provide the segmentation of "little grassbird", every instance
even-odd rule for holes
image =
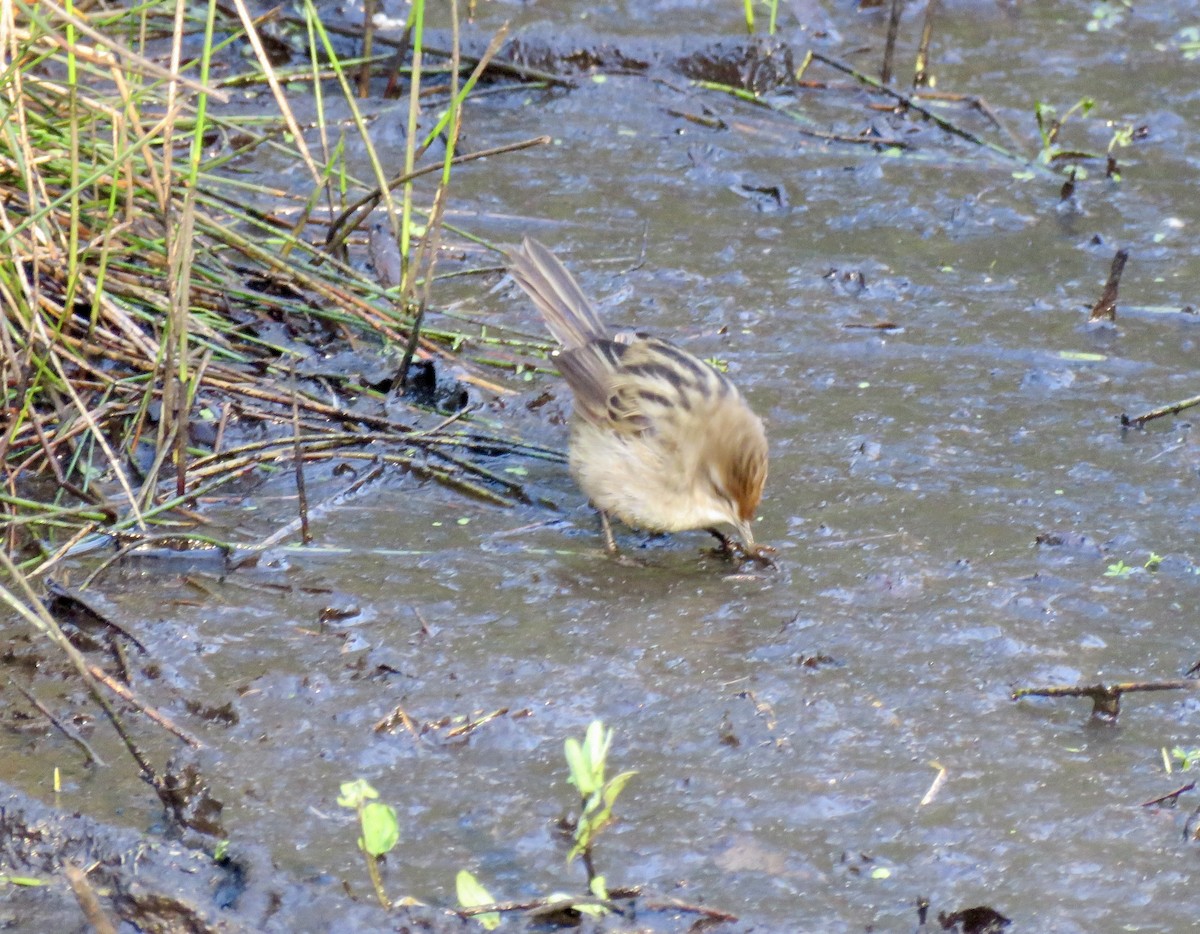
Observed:
[[[561,348],[553,358],[575,396],[569,444],[571,475],[601,514],[608,550],[616,551],[607,515],[615,516],[629,526],[661,533],[706,528],[730,548],[730,541],[715,527],[726,522],[740,533],[744,554],[761,559],[763,549],[755,547],[752,526],[767,477],[768,449],[763,424],[726,375],[670,342],[631,331],[610,334],[575,280],[548,248],[528,237],[510,256],[511,276],[532,299]]]

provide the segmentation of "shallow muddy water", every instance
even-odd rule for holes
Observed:
[[[510,16],[526,50],[608,46],[666,50],[647,74],[572,72],[577,88],[492,94],[468,106],[463,143],[473,149],[550,133],[553,145],[469,166],[458,175],[452,221],[502,244],[531,234],[557,250],[611,322],[669,335],[700,356],[720,358],[769,426],[772,471],[755,534],[778,549],[778,570],[735,578],[701,533],[655,539],[621,528],[618,541],[643,567],[606,557],[596,522],[562,464],[506,456],[488,467],[518,471],[542,505],[500,509],[394,473],[314,517],[315,548],[282,548],[239,572],[129,561],[97,585],[161,671],[140,689],[206,742],[200,757],[230,839],[260,841],[296,879],[369,897],[352,826],[335,803],[340,782],[364,776],[399,810],[403,833],[384,874],[391,893],[450,905],[457,869],[470,868],[498,899],[526,899],[583,885],[552,825],[572,804],[561,744],[597,717],[615,730],[612,769],[636,770],[596,851],[609,885],[635,885],[738,915],[729,931],[913,931],[922,897],[936,914],[987,904],[1028,932],[1187,931],[1195,924],[1198,847],[1184,835],[1195,794],[1171,810],[1140,806],[1191,777],[1164,772],[1162,749],[1197,747],[1197,700],[1189,693],[1129,694],[1117,724],[1089,723],[1087,699],[1010,701],[1015,687],[1178,678],[1200,657],[1200,451],[1189,412],[1123,431],[1118,418],[1200,393],[1200,315],[1180,310],[1196,303],[1200,93],[1181,30],[1200,25],[1190,4],[1161,3],[1096,17],[1091,3],[945,2],[935,19],[932,65],[940,90],[982,96],[1032,156],[1038,149],[1034,101],[1066,109],[1090,96],[1096,108],[1065,123],[1063,148],[1104,150],[1116,127],[1147,127],[1145,137],[1117,151],[1123,180],[1106,181],[1101,160],[1061,203],[1062,176],[1013,177],[1022,167],[920,121],[874,110],[847,77],[815,62],[805,77],[838,86],[772,92],[823,131],[912,139],[912,151],[893,152],[802,137],[786,115],[689,85],[677,62],[716,44],[740,42],[740,3],[480,4],[481,36]],[[887,17],[810,3],[836,38],[815,38],[781,13],[781,38],[798,62],[809,47],[877,74]],[[61,803],[130,827],[154,825],[157,806],[121,768],[88,778],[69,766]],[[539,374],[499,406],[477,392],[486,419],[517,418],[530,440],[563,447],[568,396],[561,379]],[[296,514],[289,477],[277,477],[245,496],[206,504],[217,534],[257,541]],[[537,333],[536,314],[514,286],[495,277],[450,280],[438,301],[489,325]],[[371,729],[398,706],[419,724],[507,709],[463,738]],[[1084,328],[1118,247],[1130,250],[1114,330]],[[19,746],[25,757],[15,781],[32,787],[67,755],[56,736]],[[965,104],[932,104],[939,116],[1011,148],[1017,145]],[[902,21],[897,70],[908,75],[921,22],[915,9]],[[312,502],[344,487],[344,477],[312,475]],[[234,710],[237,722],[197,715],[195,703]],[[707,113],[723,130],[672,115]],[[548,389],[554,401],[530,411],[523,405]],[[1106,577],[1119,561],[1138,570]]]

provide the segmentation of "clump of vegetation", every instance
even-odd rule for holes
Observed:
[[[420,406],[384,408],[385,395],[402,398],[413,361],[457,354],[483,359],[490,339],[477,330],[440,331],[422,326],[431,297],[453,171],[474,157],[456,152],[462,106],[488,69],[502,36],[477,60],[460,55],[455,4],[448,7],[453,48],[434,52],[425,43],[425,3],[412,3],[406,38],[374,36],[371,22],[349,39],[333,35],[310,0],[292,14],[274,13],[284,30],[270,47],[241,3],[178,5],[156,2],[112,9],[15,3],[0,31],[11,66],[0,77],[7,117],[0,131],[0,297],[7,321],[0,335],[0,534],[24,570],[44,572],[91,536],[179,542],[197,523],[191,507],[207,494],[279,466],[377,456],[485,499],[508,503],[524,495],[514,478],[487,470],[473,454],[513,448],[517,440],[462,419],[450,428],[419,431]],[[382,97],[389,84],[408,97],[409,134],[399,173],[374,149],[361,97]],[[371,348],[386,373],[376,378],[309,365],[329,348]],[[289,192],[243,181],[238,171],[259,154],[297,166],[299,181]],[[371,166],[368,178],[355,177],[329,107],[336,97]],[[374,275],[345,247],[352,233],[374,216],[382,217]],[[286,90],[298,84],[317,110],[311,127],[293,113]],[[258,87],[259,108],[225,106]],[[510,360],[539,349],[509,344]]]
[[[596,872],[593,851],[596,836],[613,820],[612,807],[634,772],[626,771],[606,780],[607,760],[614,733],[599,721],[592,721],[582,741],[569,737],[565,742],[564,751],[568,766],[568,780],[580,793],[581,811],[574,825],[573,844],[567,858],[567,865],[581,858],[588,873],[588,896],[554,893],[533,903],[511,906],[511,910],[537,910],[544,918],[572,912],[599,916],[607,912],[610,896],[603,876]],[[358,847],[364,853],[369,877],[377,899],[384,908],[391,908],[393,903],[386,893],[379,870],[379,862],[399,841],[399,825],[395,810],[378,800],[379,794],[367,781],[360,779],[341,784],[338,805],[356,811],[360,829]],[[464,869],[456,877],[455,890],[463,913],[473,917],[489,931],[500,924],[500,912],[492,909],[497,903],[486,887],[470,872]],[[404,899],[402,904],[420,904],[412,899]]]

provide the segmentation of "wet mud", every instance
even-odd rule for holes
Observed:
[[[29,705],[5,714],[4,872],[52,876],[68,861],[87,869],[106,909],[146,930],[473,930],[451,915],[456,871],[468,867],[498,899],[520,902],[586,887],[560,828],[578,802],[566,779],[562,742],[598,718],[615,730],[612,770],[636,770],[594,855],[610,887],[643,886],[637,900],[592,930],[910,931],[923,919],[1036,931],[1189,930],[1195,919],[1194,791],[1163,799],[1190,779],[1170,750],[1198,746],[1194,691],[1124,694],[1118,718],[1095,719],[1088,698],[1011,698],[1022,687],[1183,679],[1199,657],[1194,616],[1200,601],[1200,453],[1193,409],[1125,428],[1120,420],[1200,393],[1195,126],[1200,114],[1183,3],[1115,9],[1107,20],[1085,4],[945,2],[935,18],[931,65],[947,98],[912,100],[938,120],[817,61],[794,79],[808,49],[877,75],[887,15],[813,3],[815,29],[790,19],[777,40],[741,40],[740,5],[480,5],[478,36],[514,16],[513,63],[556,73],[571,83],[512,84],[469,105],[463,139],[474,149],[548,133],[553,144],[463,170],[449,219],[502,245],[532,234],[558,251],[613,327],[638,326],[723,364],[767,423],[772,469],[755,537],[776,547],[776,570],[744,569],[713,555],[703,533],[665,537],[618,529],[626,564],[604,554],[597,522],[561,462],[570,396],[545,361],[488,339],[540,333],[536,314],[499,270],[446,280],[427,325],[474,329],[459,370],[436,360],[421,377],[424,426],[468,414],[473,426],[514,426],[547,456],[478,444],[469,456],[512,487],[474,476],[502,501],[464,494],[415,468],[335,458],[308,474],[313,544],[286,536],[252,555],[173,551],[123,557],[88,586],[86,607],[69,590],[113,552],[71,559],[57,600],[78,647],[198,742],[174,800],[148,789],[65,665],[14,626],[3,659],[110,764],[101,769]],[[382,870],[388,893],[438,906],[386,915],[375,905],[338,784],[365,777],[399,813],[401,838]],[[261,543],[296,518],[294,477],[280,469],[200,505],[216,539]],[[395,348],[348,346],[322,337],[297,378],[383,385]],[[81,925],[77,900],[60,884],[49,890],[8,888],[0,913],[48,931]],[[1084,96],[1096,107],[1062,124],[1061,148],[1084,153],[1070,191],[1060,165],[1039,163],[1038,100],[1065,112]],[[1129,251],[1111,328],[1087,326],[1120,248]],[[183,741],[142,724],[137,737],[164,772]],[[445,271],[496,266],[496,256],[465,242],[449,252]],[[896,60],[910,69],[921,21],[915,7],[903,20]],[[1116,129],[1139,130],[1115,149],[1119,182],[1104,157]],[[289,346],[315,342],[276,321],[269,334]],[[171,807],[189,845],[162,835]],[[360,411],[386,414],[387,400],[362,397]],[[697,79],[759,94],[749,101]],[[228,861],[204,853],[228,838]],[[506,930],[535,924],[513,912]]]

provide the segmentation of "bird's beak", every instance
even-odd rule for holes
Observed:
[[[745,550],[749,554],[755,553],[754,537],[750,521],[742,521],[735,524],[741,536]]]

